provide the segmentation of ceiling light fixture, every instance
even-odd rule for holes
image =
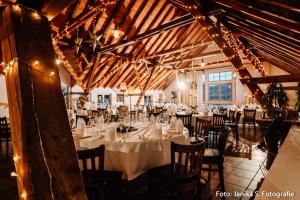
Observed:
[[[205,64],[203,58],[202,59],[201,67],[205,67]]]
[[[125,34],[123,31],[121,31],[117,21],[117,17],[116,16],[115,23],[115,29],[111,30],[110,33],[115,39],[119,39],[121,37]]]

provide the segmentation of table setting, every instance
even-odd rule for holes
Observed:
[[[131,180],[153,167],[161,166],[170,163],[170,143],[173,141],[182,144],[190,144],[189,132],[183,125],[182,121],[175,118],[171,119],[171,123],[160,123],[158,119],[155,118],[148,121],[138,121],[131,124],[138,130],[122,133],[116,131],[119,124],[117,123],[92,123],[88,126],[84,126],[84,121],[78,119],[77,128],[72,131],[75,145],[78,150],[83,149],[91,149],[103,144],[105,145],[105,170],[119,171],[123,172],[123,179],[127,180]]]

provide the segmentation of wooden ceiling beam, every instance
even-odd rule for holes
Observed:
[[[257,84],[274,83],[272,82],[277,81],[281,83],[284,82],[299,82],[299,75],[280,75],[278,76],[273,76],[263,77],[259,77],[247,79],[240,79],[243,84]]]
[[[277,17],[273,15],[270,15],[260,10],[253,8],[248,7],[248,6],[236,1],[232,0],[211,0],[211,1],[220,5],[222,5],[229,8],[230,9],[234,9],[240,12],[246,13],[248,16],[250,18],[258,20],[263,21],[268,24],[277,24],[278,26],[290,29],[298,33],[299,35],[300,31],[300,27],[299,24],[294,22]]]
[[[168,9],[167,6],[168,4],[164,2],[161,6],[161,7],[155,15],[153,19],[148,26],[146,30],[147,32],[153,26],[155,22],[162,23],[163,20],[166,15],[165,13],[165,15],[161,17],[162,14],[165,9],[167,9],[167,12],[171,11],[171,10],[170,6]],[[151,13],[153,13],[155,8],[157,8],[159,4],[158,5],[159,1],[157,1],[151,6],[150,10],[136,29],[136,35],[141,28],[146,24],[146,20],[149,20]],[[114,80],[110,82],[107,86],[112,87],[118,87],[124,79],[125,76],[123,75],[128,75],[129,65],[128,66],[128,67],[122,69],[122,75],[118,80]],[[145,41],[137,44],[136,48],[133,48],[130,52],[130,54],[138,50],[138,52],[134,54],[136,55],[140,55],[138,54],[145,51],[144,48],[146,45],[150,40],[149,38]],[[122,50],[122,52],[125,52],[127,50],[128,46],[125,46]]]
[[[119,42],[116,44],[109,45],[102,48],[98,51],[98,52],[102,53],[114,50],[118,48],[124,47],[132,44],[136,42],[140,41],[149,37],[151,37],[164,31],[170,30],[175,28],[187,25],[192,23],[194,20],[191,14],[188,14],[173,20],[153,29],[144,33],[137,35],[133,38]]]
[[[214,56],[217,54],[222,54],[222,51],[220,50],[216,50],[214,51],[208,52],[198,56],[193,56],[185,57],[178,59],[174,60],[166,61],[162,64],[163,66],[166,65],[179,63],[184,62],[188,62],[194,60],[206,58]]]
[[[263,51],[259,50],[259,55],[260,53],[263,57],[264,55],[265,60],[271,64],[291,74],[293,74],[297,73],[297,68],[295,71],[295,66],[291,65],[290,63],[286,63],[285,61],[280,60],[280,59],[269,54]]]
[[[290,9],[283,8],[277,5],[273,4],[269,1],[267,2],[259,0],[244,0],[239,2],[245,6],[251,7],[257,9],[255,10],[265,11],[276,15],[279,17],[283,17],[287,19],[292,20],[295,22],[299,21],[300,17],[300,13],[294,10],[296,8]]]
[[[209,18],[204,16],[203,12],[201,10],[199,2],[196,0],[191,1],[187,0],[181,0],[185,3],[183,4],[189,7],[186,8],[182,8],[185,9],[189,8],[188,9],[188,11],[193,14],[193,15],[198,21],[201,26],[206,28],[207,35],[208,33],[220,48],[223,49],[223,53],[228,57],[232,57],[231,61],[234,66],[238,70],[241,77],[250,77],[251,79],[251,75],[248,71],[243,65],[242,61],[240,57],[237,53],[227,42],[222,36],[222,34],[221,30],[216,27],[213,21]],[[256,85],[251,85],[247,84],[248,87],[252,93],[261,104],[262,101],[263,93],[261,89]]]
[[[256,40],[252,38],[250,37],[252,36],[244,36],[250,43],[250,44],[256,48],[265,52],[281,59],[287,62],[288,63],[293,64],[291,65],[299,66],[299,62],[296,60],[290,57],[289,54],[284,53],[280,52],[273,47],[265,44],[262,44],[260,40]]]
[[[285,46],[288,48],[293,49],[293,51],[297,51],[300,52],[299,45],[300,47],[300,40],[291,39],[282,34],[278,34],[275,32],[260,26],[253,24],[249,23],[247,20],[239,19],[238,20],[234,18],[226,16],[220,16],[221,21],[225,23],[229,23],[234,24],[239,27],[249,30],[249,33],[255,33],[271,39],[277,41],[284,46]]]
[[[290,10],[294,10],[296,9],[300,10],[300,8],[299,1],[297,0],[288,0],[290,1],[282,0],[259,0],[260,2],[264,2],[270,4],[278,6],[282,8]]]
[[[48,19],[52,19],[60,13],[67,7],[77,1],[75,0],[50,0],[48,1],[44,1],[41,9],[42,13],[46,15]]]
[[[300,52],[299,46],[295,46],[277,37],[272,36],[272,35],[261,33],[259,30],[244,26],[240,25],[239,24],[238,22],[234,22],[227,20],[223,22],[229,27],[228,25],[230,25],[230,27],[235,27],[233,28],[242,32],[246,35],[260,39],[265,41],[265,43],[267,43],[271,45],[276,46],[283,51],[286,51],[292,54],[296,57],[299,56]]]
[[[243,19],[247,19],[248,22],[252,24],[257,24],[270,30],[272,30],[281,33],[282,35],[286,35],[288,36],[297,39],[298,41],[300,37],[299,34],[292,30],[287,27],[284,27],[279,25],[275,23],[271,23],[267,21],[255,16],[249,15],[245,13],[223,5],[217,5],[219,6],[226,11],[223,15],[230,16],[235,18],[238,20]]]
[[[155,45],[154,44],[161,38],[158,36],[154,36],[156,37],[147,38],[146,41],[139,43],[138,47],[132,50],[133,52],[134,50],[135,57],[138,57],[144,55],[142,54],[147,54],[147,52],[151,51],[152,47],[153,49]],[[174,15],[170,15],[171,12],[173,8],[170,5],[166,4],[165,5],[167,8],[168,6],[167,10],[160,9],[156,16],[157,18],[158,16],[159,20],[152,20],[148,27],[146,32],[150,30],[150,29],[155,23],[162,24],[162,23],[171,19],[175,16],[175,12]],[[120,84],[123,79],[125,79],[126,81],[127,83],[128,79],[124,77],[130,77],[134,72],[135,71],[131,68],[133,67],[129,67],[125,69],[124,73],[120,79],[118,80],[117,84]],[[151,44],[150,49],[147,49],[147,45],[150,44]],[[138,66],[141,67],[144,65],[142,64]],[[161,14],[160,13],[160,12],[164,13],[163,15]],[[128,48],[128,46],[125,47]],[[152,44],[151,42],[152,40]]]
[[[164,76],[159,77],[149,88],[149,90],[154,89],[166,78],[172,73],[173,73],[173,70],[169,70],[171,71],[167,71],[167,72],[162,75]]]
[[[282,61],[289,65],[293,70],[299,70],[300,68],[300,67],[299,63],[294,61],[290,59],[289,58],[286,54],[282,54],[278,52],[275,51],[277,50],[271,50],[266,47],[259,45],[259,43],[255,43],[254,41],[250,41],[250,45],[256,46],[257,49],[265,53],[277,58]],[[251,40],[250,38],[249,40]]]
[[[286,86],[282,88],[285,90],[294,90],[299,91],[300,90],[300,86]]]

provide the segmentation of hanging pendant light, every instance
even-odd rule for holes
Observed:
[[[110,35],[112,35],[115,39],[119,39],[121,37],[125,34],[123,31],[121,31],[117,21],[117,16],[115,19],[115,29],[114,29],[110,31]]]
[[[203,58],[202,57],[202,61],[201,66],[202,68],[206,66],[205,65]]]

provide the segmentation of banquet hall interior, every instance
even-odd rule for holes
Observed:
[[[258,199],[300,199],[299,146],[300,118],[300,2],[296,0],[152,0],[0,0],[0,199],[7,200],[55,200],[76,200],[99,199],[104,200],[225,199],[235,200]]]

